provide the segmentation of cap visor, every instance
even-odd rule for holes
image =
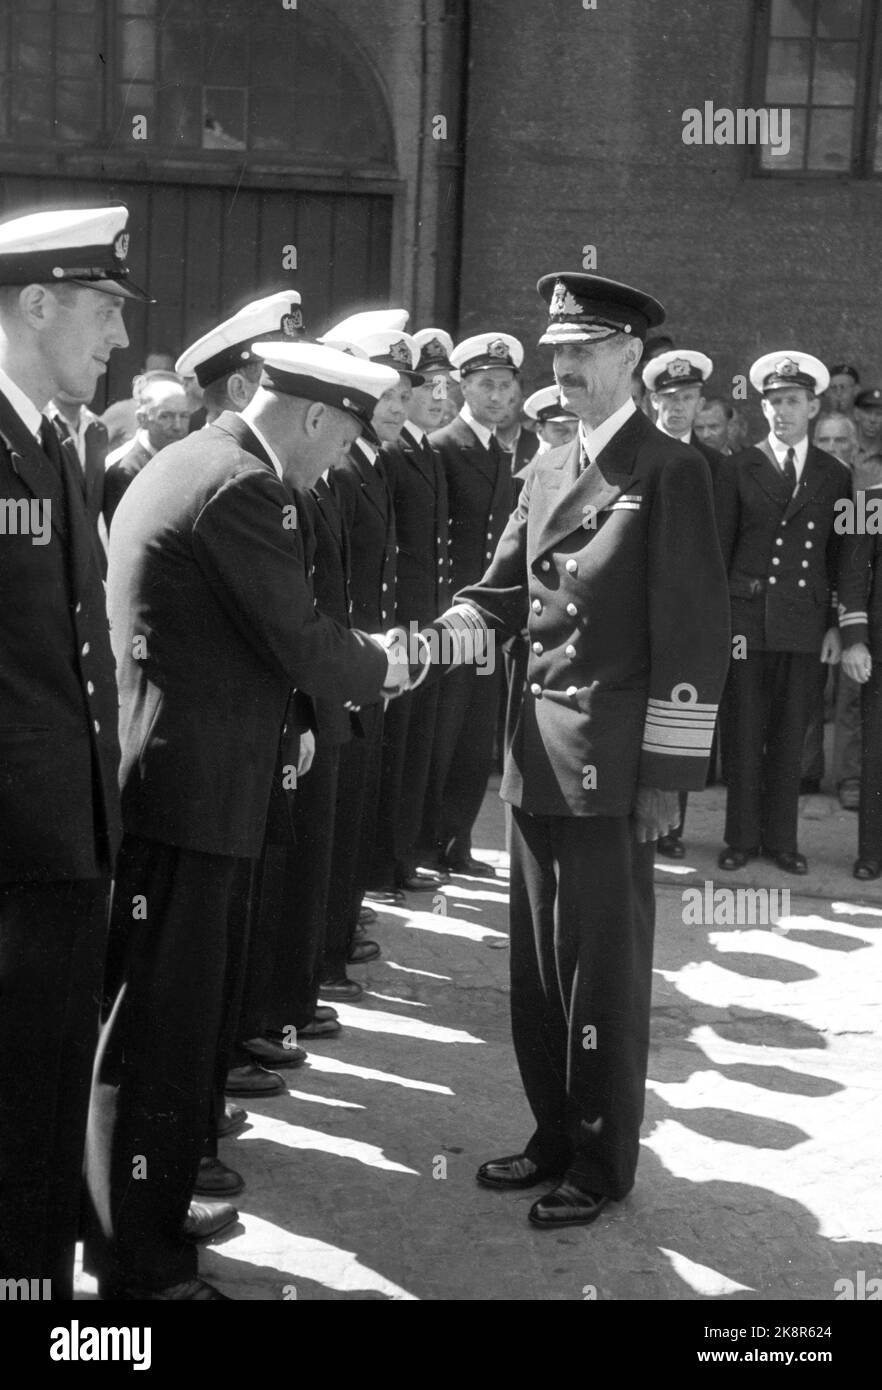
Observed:
[[[555,325],[546,330],[538,341],[538,345],[555,345],[571,343],[594,342],[613,336],[617,332],[625,332],[624,328],[618,329],[599,327],[595,329],[578,325]]]
[[[127,278],[126,280],[69,280],[64,283],[76,284],[102,293],[151,304],[156,302],[143,290]]]

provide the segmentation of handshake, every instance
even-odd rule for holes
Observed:
[[[420,684],[427,674],[431,660],[431,653],[427,643],[419,632],[408,633],[404,627],[396,627],[383,634],[371,634],[371,638],[382,648],[387,658],[387,670],[381,693],[387,701],[415,688]]]

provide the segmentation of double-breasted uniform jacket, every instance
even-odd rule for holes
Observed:
[[[0,545],[0,881],[88,879],[107,873],[119,843],[117,693],[104,596],[94,534],[72,463],[65,459],[61,476],[5,397],[0,394],[0,494],[5,510]],[[22,529],[17,520],[33,507],[52,525],[47,544]]]
[[[448,606],[449,598],[449,529],[447,483],[440,457],[425,434],[419,442],[405,424],[398,443],[384,445],[382,455],[394,508],[397,546],[395,621],[406,626],[412,622],[421,625],[431,621]]]
[[[834,529],[836,500],[851,497],[851,480],[846,466],[810,444],[798,486],[793,493],[779,468],[762,447],[751,447],[732,457],[717,473],[715,496],[720,545],[727,570],[733,635],[745,637],[747,651],[820,652],[825,631],[836,623],[836,592],[841,538]]]
[[[110,537],[108,595],[120,690],[121,778],[124,822],[127,832],[182,848],[221,855],[255,857],[260,853],[283,722],[292,687],[310,696],[363,703],[377,698],[387,670],[385,657],[368,638],[316,613],[292,494],[278,478],[260,443],[241,417],[228,411],[210,426],[161,451],[133,481],[118,510]]]
[[[133,480],[141,471],[154,455],[148,452],[136,438],[130,449],[119,459],[108,467],[105,472],[103,513],[106,525],[109,530],[115,512],[123,496]]]
[[[430,442],[439,452],[446,476],[450,522],[449,533],[450,570],[449,579],[451,592],[477,581],[487,568],[510,515],[513,503],[513,488],[509,456],[493,441],[487,450],[462,417],[458,416],[453,421],[430,435]]]
[[[882,535],[870,533],[866,529],[860,533],[843,534],[838,589],[838,617],[843,646],[848,647],[860,642],[869,647],[876,661],[882,656],[882,541]],[[882,485],[865,490],[866,504],[874,503],[869,515],[882,508]]]
[[[350,561],[350,618],[353,626],[374,633],[387,630],[395,622],[396,540],[395,516],[382,456],[358,439],[352,446],[347,459],[331,468],[343,523],[348,537]]]
[[[297,492],[298,504],[301,513],[306,564],[313,590],[315,608],[319,613],[346,628],[350,627],[349,558],[348,540],[333,483],[321,476],[312,489]],[[318,698],[314,702],[316,738],[325,746],[339,746],[350,740],[358,716],[350,713],[339,698]]]
[[[480,583],[461,590],[444,620],[457,628],[479,622],[507,637],[527,626],[530,646],[523,701],[513,702],[515,726],[510,731],[501,797],[531,814],[552,816],[629,815],[639,785],[674,791],[703,787],[716,713],[729,662],[729,628],[725,575],[715,531],[710,481],[705,461],[687,446],[663,436],[641,413],[632,414],[600,452],[597,462],[579,473],[580,440],[536,458],[489,568]]]

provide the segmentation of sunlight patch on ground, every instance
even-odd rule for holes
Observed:
[[[344,1249],[319,1240],[299,1236],[258,1217],[248,1215],[246,1219],[246,1233],[204,1253],[202,1274],[223,1284],[225,1257],[259,1267],[268,1265],[288,1276],[295,1289],[298,1277],[340,1292],[374,1292],[396,1301],[418,1301],[415,1296],[362,1263],[357,1252]],[[264,1285],[258,1295],[261,1299],[293,1297],[281,1284],[274,1293]],[[240,1281],[241,1275],[237,1272],[234,1277]]]
[[[254,1112],[250,1115],[251,1127],[237,1137],[237,1145],[269,1140],[284,1148],[317,1151],[340,1157],[352,1159],[376,1169],[419,1176],[418,1171],[385,1157],[382,1148],[338,1134],[327,1134],[322,1131],[292,1124],[285,1121]],[[240,1210],[247,1210],[248,1188],[237,1200]]]
[[[451,983],[453,982],[453,977],[429,971],[416,969],[412,967],[408,967],[391,961],[387,961],[388,968],[407,973]]]
[[[709,1297],[717,1297],[745,1290],[752,1291],[752,1286],[745,1285],[732,1280],[712,1268],[699,1264],[672,1250],[662,1247],[658,1247],[660,1251],[669,1261],[675,1273],[697,1294]]]
[[[455,937],[481,942],[488,936],[506,937],[507,933],[497,931],[490,927],[458,918],[452,915],[434,914],[430,912],[409,912],[399,909],[397,913],[400,917],[402,925],[411,930],[432,932],[442,936]]]
[[[343,1061],[337,1058],[310,1053],[310,1071],[351,1076],[356,1079],[381,1082],[396,1085],[406,1089],[420,1090],[450,1096],[456,1094],[451,1088],[445,1085],[410,1078],[384,1071],[361,1066]]]
[[[464,1031],[427,1023],[385,1011],[361,1009],[341,1003],[336,1005],[340,1022],[346,1027],[372,1032],[380,1032],[393,1035],[408,1036],[430,1042],[447,1044],[458,1043],[483,1044],[484,1040]]]
[[[415,1007],[427,1008],[430,1006],[423,1002],[415,1000],[410,1000],[384,994],[369,990],[365,990],[365,995],[370,998],[377,999],[387,1002]]]

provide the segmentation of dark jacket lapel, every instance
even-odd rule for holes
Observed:
[[[66,526],[64,519],[65,503],[62,480],[54,467],[5,396],[0,393],[0,433],[6,441],[10,451],[11,466],[34,497],[52,503],[50,510],[51,526],[61,538],[65,538]]]
[[[751,462],[752,473],[761,488],[779,505],[787,505],[790,499],[790,488],[775,459],[767,440],[763,440],[754,447]]]
[[[586,516],[596,517],[610,506],[632,481],[639,468],[640,450],[656,429],[641,412],[634,412],[599,454],[595,465],[579,473],[580,441],[578,436],[570,444],[544,454],[532,465],[552,506],[540,529],[536,544],[536,554],[547,551],[554,543],[584,526]]]
[[[827,475],[827,470],[820,452],[810,445],[807,454],[801,477],[785,512],[785,519],[789,520],[807,504],[823,484]]]

